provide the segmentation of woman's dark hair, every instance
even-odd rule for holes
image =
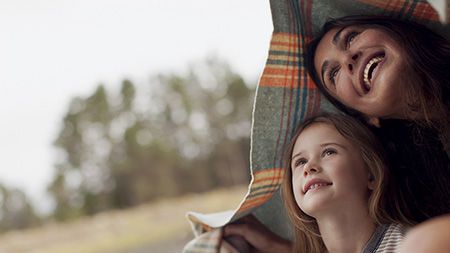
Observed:
[[[416,222],[421,222],[430,218],[441,215],[446,214],[450,212],[450,159],[445,151],[436,131],[428,128],[421,131],[421,140],[419,143],[415,138],[411,138],[416,134],[417,128],[415,122],[407,122],[403,120],[387,120],[381,128],[373,127],[372,129],[382,144],[386,152],[389,163],[391,180],[388,186],[396,202],[387,202],[386,208],[388,212],[394,211],[398,209],[402,210],[405,217]]]
[[[331,95],[327,91],[320,80],[319,76],[314,67],[314,62],[315,52],[320,41],[325,34],[332,29],[353,26],[376,28],[382,29],[397,39],[406,52],[408,64],[411,66],[412,70],[417,76],[417,81],[412,83],[406,92],[407,100],[410,114],[415,115],[420,115],[421,120],[416,120],[417,117],[410,117],[420,124],[437,129],[442,134],[447,137],[450,118],[449,112],[450,102],[449,96],[450,76],[450,42],[440,35],[423,25],[414,22],[383,16],[358,16],[348,16],[336,19],[332,19],[326,22],[316,38],[309,43],[306,50],[305,62],[307,70],[319,89],[331,103],[341,110],[353,116],[360,117],[364,117],[361,113],[344,105]]]

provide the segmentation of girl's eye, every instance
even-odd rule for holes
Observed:
[[[300,158],[296,160],[294,164],[295,168],[296,167],[306,164],[307,160],[303,158]]]
[[[329,149],[325,149],[322,154],[322,156],[329,156],[337,153],[338,152],[334,149],[328,148]]]

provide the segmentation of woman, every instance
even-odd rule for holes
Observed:
[[[380,127],[377,131],[390,156],[391,166],[391,173],[398,184],[390,186],[400,188],[395,197],[404,201],[399,204],[408,219],[420,222],[450,212],[450,172],[448,159],[449,149],[449,122],[450,44],[447,40],[423,26],[418,24],[385,17],[361,16],[350,16],[328,22],[319,36],[311,42],[306,59],[308,70],[320,90],[337,108],[353,116],[367,120]],[[419,226],[412,235],[425,236],[421,239],[440,239],[441,243],[449,240],[441,230],[450,226],[450,216],[441,218],[434,219]],[[262,233],[250,226],[244,227],[232,227],[230,234],[244,235],[246,239],[255,238]],[[271,236],[262,236],[265,242],[272,242]],[[398,206],[388,206],[388,211],[392,213]],[[419,241],[406,239],[411,246]],[[426,246],[439,245],[430,241]],[[282,243],[272,243],[277,246]]]
[[[378,133],[391,155],[390,159],[393,163],[393,172],[399,191],[397,195],[405,200],[402,204],[402,209],[415,211],[407,213],[408,218],[421,222],[429,218],[450,212],[450,176],[449,159],[444,150],[449,153],[449,123],[450,45],[449,41],[420,24],[382,16],[349,16],[327,22],[319,36],[309,44],[306,60],[308,71],[323,94],[339,109],[353,116],[366,119],[379,126]]]

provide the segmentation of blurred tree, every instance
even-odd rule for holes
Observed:
[[[29,200],[26,196],[21,190],[7,187],[3,185],[0,185],[0,232],[15,229],[21,229],[34,226],[40,224],[40,220],[36,214]]]
[[[93,94],[86,98],[74,98],[64,119],[62,128],[54,143],[61,153],[55,165],[54,179],[48,188],[56,203],[54,215],[59,221],[85,214],[92,214],[109,208],[124,208],[155,199],[198,191],[203,191],[216,187],[247,183],[249,179],[248,165],[251,112],[254,90],[225,63],[215,58],[210,58],[203,62],[193,64],[186,75],[166,74],[153,77],[149,86],[136,87],[130,80],[124,80],[117,94],[106,90],[103,85],[99,85]]]

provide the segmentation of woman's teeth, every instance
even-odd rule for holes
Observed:
[[[384,56],[380,56],[372,59],[368,62],[364,70],[364,84],[366,87],[366,89],[370,89],[370,80],[372,79],[372,75],[371,74],[379,62],[381,62],[384,58]]]

